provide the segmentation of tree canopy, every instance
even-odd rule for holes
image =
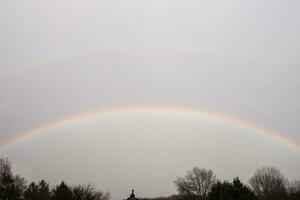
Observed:
[[[219,182],[213,185],[210,192],[209,191],[208,198],[210,200],[255,200],[256,198],[255,193],[245,185],[238,179],[240,178],[235,178],[232,183],[230,182],[225,181],[223,182]]]
[[[206,199],[209,192],[212,186],[216,181],[216,176],[212,170],[208,170],[203,168],[195,167],[192,170],[188,171],[185,177],[178,177],[174,182],[176,186],[179,193],[185,195],[196,196],[200,198],[201,199]]]
[[[249,187],[236,177],[232,182],[224,181],[218,181],[214,172],[203,168],[195,167],[187,172],[185,176],[176,178],[174,182],[179,194],[167,197],[140,199],[137,200],[300,200],[300,180],[289,181],[281,173],[278,169],[271,167],[264,167],[256,170],[254,174],[249,181],[250,185]],[[92,184],[84,185],[69,185],[62,180],[58,185],[51,186],[44,180],[37,182],[31,182],[27,184],[24,178],[19,175],[13,173],[11,164],[7,158],[0,158],[0,200],[110,200],[110,194],[97,189]]]
[[[63,181],[58,185],[52,188],[51,189],[49,185],[44,179],[37,183],[32,182],[27,185],[25,179],[18,175],[14,175],[12,171],[11,164],[7,158],[0,158],[0,200],[109,200],[109,193],[105,193],[100,190],[95,189],[95,187],[91,185],[83,186],[82,185],[70,186]]]
[[[251,177],[249,182],[252,187],[252,188],[255,193],[259,198],[259,199],[268,200],[282,200],[287,199],[288,194],[287,192],[288,182],[287,178],[284,177],[278,169],[271,167],[262,167],[264,168],[257,169],[254,175]]]

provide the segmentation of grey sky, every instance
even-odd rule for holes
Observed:
[[[277,131],[300,143],[299,127],[300,111],[300,82],[299,78],[300,70],[300,40],[299,1],[295,0],[208,1],[142,0],[82,1],[78,0],[26,1],[10,1],[2,0],[0,7],[0,141],[11,138],[18,132],[23,131],[55,119],[85,111],[95,109],[157,104],[208,110],[234,116]],[[239,175],[246,180],[259,165],[272,165],[280,167],[289,176],[299,177],[300,156],[271,143],[269,148],[279,153],[278,157],[270,154],[265,155],[250,151],[255,146],[263,152],[264,148],[258,138],[248,142],[240,138],[233,140],[230,149],[227,142],[208,155],[203,155],[185,162],[183,158],[176,160],[176,155],[180,150],[172,146],[169,158],[170,162],[164,164],[164,157],[157,157],[157,162],[163,162],[162,167],[147,165],[148,173],[154,169],[151,177],[135,175],[136,185],[140,192],[152,196],[174,193],[171,177],[182,175],[195,164],[213,168],[223,178]],[[101,169],[100,161],[84,159],[85,163],[89,161],[100,168],[83,168],[88,171],[100,173],[98,178],[80,172],[80,168],[73,174],[65,168],[61,171],[59,167],[47,168],[46,164],[55,165],[55,160],[64,160],[69,154],[53,141],[58,139],[51,135],[49,141],[42,137],[38,141],[46,146],[51,144],[51,151],[43,150],[43,146],[32,140],[32,148],[13,147],[0,155],[8,155],[15,164],[17,169],[30,179],[38,179],[42,177],[55,182],[65,173],[70,183],[82,180],[94,182],[98,186],[111,191],[116,198],[123,198],[131,189],[126,178],[133,174],[130,163],[134,159],[125,153],[124,167],[124,172],[116,175],[102,177],[101,170],[107,174],[118,161],[118,154],[102,154],[95,150],[96,154],[103,159],[109,159],[111,155],[114,160]],[[115,134],[122,132],[130,136],[131,132],[143,132],[144,136],[158,132],[152,144],[158,139],[165,142],[173,139],[165,133],[178,132],[178,138],[173,140],[179,142],[188,134],[203,133],[197,136],[201,145],[204,137],[211,146],[218,133],[227,134],[229,138],[236,138],[235,132],[243,130],[220,129],[221,124],[200,126],[201,122],[184,126],[186,118],[163,117],[159,123],[156,117],[140,118],[136,115],[130,122],[113,118],[104,123],[99,120],[99,124],[90,131],[92,135],[79,133],[89,131],[88,124],[67,131],[74,131],[74,141],[68,141],[67,133],[62,130],[58,130],[62,143],[75,151],[73,143],[87,148],[86,153],[92,153],[94,132],[101,132],[109,144],[114,144],[108,133]],[[222,158],[224,148],[231,152],[244,148],[251,158],[243,170],[237,171],[231,163],[237,162],[241,158],[230,158],[224,169],[217,169],[219,165],[213,161]],[[165,168],[176,162],[183,162],[165,175]],[[49,161],[39,165],[42,153],[49,154]],[[163,183],[158,186],[151,185],[155,176]],[[126,146],[120,144],[116,151],[121,153]],[[143,153],[151,158],[151,149]],[[200,145],[198,151],[203,153],[206,149]],[[162,152],[169,149],[158,144]],[[183,123],[177,130],[172,125]],[[61,157],[57,157],[59,150],[64,151]],[[113,128],[117,125],[122,127],[122,131]],[[30,156],[34,150],[41,153]],[[79,140],[86,140],[86,144],[80,144]],[[124,180],[118,180],[116,176],[121,176]],[[135,138],[143,144],[142,138]],[[108,146],[105,153],[112,149]],[[85,153],[77,153],[83,157]],[[152,156],[161,154],[154,152]],[[147,185],[153,189],[145,189]],[[186,142],[187,146],[194,144]],[[143,167],[143,162],[137,166]]]

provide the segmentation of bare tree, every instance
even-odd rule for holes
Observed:
[[[188,171],[185,177],[181,177],[177,178],[174,182],[177,187],[177,189],[180,194],[189,195],[195,195],[197,196],[201,199],[206,199],[211,188],[217,181],[216,176],[212,170],[208,170],[203,168],[195,167],[192,170]]]
[[[109,193],[104,193],[101,191],[95,189],[94,186],[90,185],[84,186],[80,185],[73,187],[73,191],[74,197],[76,200],[108,200],[109,198]]]
[[[300,198],[300,180],[295,180],[290,182],[289,181],[288,190],[289,200],[299,200]]]
[[[288,192],[291,193],[300,193],[300,180],[292,180],[294,181],[290,181],[288,185]]]
[[[257,169],[254,175],[250,178],[249,182],[252,187],[253,191],[255,192],[259,199],[266,200],[283,200],[287,198],[287,191],[288,181],[281,173],[278,169],[271,167],[264,167],[260,169]]]
[[[22,177],[19,175],[15,175],[14,178],[14,196],[20,198],[18,199],[22,199],[24,191],[26,190],[26,180]]]

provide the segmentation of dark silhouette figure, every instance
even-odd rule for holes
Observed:
[[[139,200],[135,197],[134,190],[132,190],[132,192],[129,198],[126,199],[128,200]]]

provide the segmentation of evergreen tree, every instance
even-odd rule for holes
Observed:
[[[226,181],[221,183],[222,182],[219,182],[212,187],[210,192],[209,193],[208,198],[209,196],[209,200],[255,200],[256,198],[253,192],[246,186],[237,178],[235,178],[232,183],[230,183]]]
[[[23,192],[25,188],[25,181],[22,177],[18,176],[14,176],[11,169],[11,165],[7,158],[3,159],[1,157],[0,162],[0,200],[21,200],[23,196]]]
[[[51,194],[50,190],[49,185],[46,181],[42,180],[39,182],[38,189],[38,199],[41,200],[50,200],[51,198]]]
[[[49,185],[43,180],[38,183],[40,184],[36,184],[35,182],[30,183],[26,190],[25,189],[24,196],[24,200],[49,200],[51,199]]]
[[[67,185],[62,181],[60,185],[56,186],[56,187],[53,191],[53,195],[52,200],[74,200],[72,191],[68,185]]]
[[[38,189],[39,189],[37,184],[35,182],[31,182],[27,188],[24,193],[24,200],[38,200]]]

